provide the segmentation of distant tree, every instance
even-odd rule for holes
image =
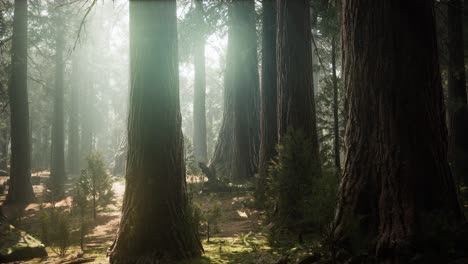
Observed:
[[[443,238],[464,221],[458,202],[454,183],[447,160],[447,136],[443,98],[439,68],[432,1],[419,0],[410,2],[401,0],[391,1],[345,0],[343,6],[343,18],[342,29],[344,77],[346,96],[346,159],[335,220],[335,238],[343,243],[352,236],[358,235],[360,244],[379,258],[378,263],[408,263],[410,258],[417,254],[424,256],[435,249],[440,251],[451,245]],[[425,263],[445,263],[432,258],[421,261]]]
[[[28,6],[27,1],[15,0],[14,7],[14,14],[12,44],[11,52],[12,56],[12,70],[9,88],[11,133],[11,156],[10,185],[5,204],[19,204],[32,202],[35,198],[30,180],[31,174],[31,138],[29,122],[29,113],[27,83],[27,73],[28,53],[27,49],[28,37],[27,27],[28,21]]]
[[[83,74],[85,77],[83,78],[82,87],[80,95],[80,99],[81,98],[85,99],[79,107],[80,111],[80,117],[79,121],[80,127],[80,148],[81,168],[86,167],[86,160],[89,155],[95,150],[94,144],[95,134],[95,127],[93,121],[95,117],[93,113],[95,114],[95,100],[96,102],[94,86],[95,86],[94,74],[91,69],[87,69],[83,69]],[[91,61],[89,53],[91,48],[88,45],[84,51],[84,55],[85,54],[82,58],[85,64],[89,63]]]
[[[93,124],[93,120],[92,111],[94,101],[93,86],[93,81],[91,77],[88,77],[85,81],[84,88],[82,89],[83,93],[80,97],[88,99],[82,104],[81,110],[80,127],[80,133],[80,147],[81,167],[85,166],[86,157],[95,150],[94,144],[95,138],[95,128]]]
[[[76,50],[73,56],[72,61],[72,79],[70,97],[70,111],[69,116],[68,139],[68,172],[70,175],[77,176],[80,174],[80,151],[79,146],[80,144],[79,124],[79,92],[80,84],[82,84],[79,79],[80,77],[80,72],[82,65],[80,62],[80,58],[81,54]]]
[[[339,126],[340,128],[339,111],[339,88],[337,72],[337,62],[338,36],[334,35],[332,38],[332,49],[331,53],[332,65],[333,99],[333,131],[334,139],[333,143],[334,149],[334,165],[338,172],[342,171],[341,170],[341,159],[340,161],[341,146],[340,139],[341,141],[340,131]]]
[[[259,167],[258,169],[259,177],[255,194],[257,202],[262,203],[264,199],[265,191],[265,180],[267,176],[267,170],[270,162],[276,153],[275,147],[278,142],[277,115],[277,96],[276,51],[276,0],[263,0],[262,27],[262,77],[261,100],[260,131]]]
[[[61,192],[62,190],[61,185],[63,185],[66,178],[65,165],[65,154],[64,107],[64,69],[65,65],[63,55],[65,47],[65,36],[63,14],[62,14],[60,5],[63,1],[56,0],[54,10],[55,11],[53,15],[55,20],[55,75],[53,108],[51,146],[51,158],[50,177],[57,191]]]
[[[452,167],[455,178],[462,183],[468,186],[468,114],[464,56],[462,56],[464,43],[463,36],[463,1],[459,0],[450,0],[447,4],[448,13],[447,16],[447,22],[448,28],[447,32],[448,40],[448,112],[449,137],[450,141],[449,148],[450,158],[452,162]]]
[[[9,135],[9,127],[10,122],[9,118],[10,114],[8,110],[9,103],[8,92],[8,81],[11,75],[11,54],[7,51],[11,50],[11,20],[7,18],[7,14],[13,13],[14,1],[2,3],[3,8],[0,12],[0,36],[2,36],[2,40],[0,40],[0,110],[0,170],[8,171],[8,165]]]
[[[176,1],[130,1],[130,50],[131,80],[128,133],[128,153],[126,175],[126,187],[123,204],[122,217],[118,233],[110,254],[110,263],[172,263],[176,260],[191,258],[200,255],[202,248],[195,227],[190,219],[190,213],[186,192],[186,179],[183,155],[183,137],[181,129],[181,118],[179,102],[177,43],[177,30]]]
[[[215,167],[217,172],[222,176],[232,180],[247,179],[253,177],[256,171],[258,162],[259,134],[259,83],[257,53],[256,20],[255,5],[254,0],[235,0],[228,3],[228,42],[225,74],[224,79],[224,107],[223,120],[211,165]]]
[[[334,168],[338,175],[341,170],[341,154],[343,150],[343,110],[342,83],[339,68],[341,67],[340,30],[339,26],[340,22],[340,0],[326,1],[311,1],[311,20],[313,31],[313,41],[312,45],[313,49],[314,75],[314,86],[317,116],[317,122],[322,166],[329,168]]]
[[[194,64],[195,78],[194,89],[193,114],[193,141],[194,155],[196,160],[202,162],[207,162],[207,139],[206,116],[205,102],[206,94],[205,51],[205,42],[206,28],[204,18],[204,13],[203,0],[195,0],[196,20],[197,23],[196,28],[194,44]]]
[[[0,170],[8,171],[8,154],[9,136],[8,125],[7,123],[8,119],[4,120],[3,119],[0,125]],[[6,115],[1,115],[4,116]]]

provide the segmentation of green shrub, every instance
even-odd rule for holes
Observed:
[[[88,224],[85,217],[90,208],[90,200],[91,194],[90,189],[91,183],[86,170],[83,170],[80,177],[74,187],[73,192],[73,212],[79,216],[80,227],[80,244],[81,250],[84,250],[84,241],[86,234],[88,230]]]
[[[209,205],[212,201],[215,205],[205,211],[201,210],[198,206],[194,206],[197,208],[197,213],[199,224],[199,228],[200,232],[206,234],[207,242],[210,242],[210,238],[211,238],[213,233],[218,232],[218,228],[219,220],[222,214],[221,209],[222,204],[219,201],[215,202],[215,194],[211,194],[209,199],[210,199]]]
[[[65,256],[65,255],[71,244],[70,236],[71,232],[70,219],[70,213],[66,211],[60,212],[54,208],[46,209],[41,205],[39,209],[40,232],[40,236],[43,243],[51,248],[51,250],[61,257]]]
[[[52,232],[52,237],[53,245],[56,249],[57,254],[63,257],[66,253],[71,243],[70,238],[71,228],[69,223],[70,219],[70,213],[66,212],[62,212],[57,214],[56,222],[55,224],[54,232]]]
[[[200,175],[201,171],[198,165],[194,155],[194,151],[193,146],[191,140],[187,137],[184,136],[184,155],[186,170],[187,175]]]
[[[94,219],[96,218],[98,210],[103,210],[109,205],[115,203],[114,199],[115,195],[112,189],[113,182],[110,176],[106,171],[103,160],[100,154],[96,153],[92,153],[87,159],[87,166],[86,170],[82,171],[79,182],[79,189],[81,189],[81,200],[85,200],[89,202],[93,212]]]
[[[312,144],[310,139],[306,138],[302,131],[289,129],[283,138],[281,143],[277,147],[278,154],[272,162],[269,168],[269,174],[267,180],[266,205],[271,228],[271,240],[281,238],[277,236],[288,235],[296,236],[301,243],[303,234],[314,232],[318,234],[323,229],[330,223],[333,217],[336,200],[336,194],[338,183],[338,178],[334,172],[325,170],[321,172],[319,160],[314,160],[312,153]]]
[[[90,225],[87,220],[86,216],[90,213],[92,213],[94,219],[96,219],[98,211],[105,209],[108,205],[113,204],[115,195],[112,189],[113,182],[110,176],[106,171],[103,160],[100,154],[94,153],[87,158],[87,168],[81,171],[81,174],[73,189],[73,201],[72,208],[74,214],[78,215],[79,221],[80,246],[83,251],[84,249],[84,241]]]
[[[42,242],[46,245],[48,245],[49,241],[50,214],[46,211],[42,203],[39,206],[39,211],[38,216],[39,214],[40,232],[40,236],[39,236]]]

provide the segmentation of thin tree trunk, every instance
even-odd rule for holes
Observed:
[[[448,8],[448,13],[447,17],[448,23],[448,113],[450,139],[449,148],[450,158],[452,162],[452,167],[455,178],[462,184],[468,185],[468,116],[465,68],[463,52],[463,25],[462,21],[463,13],[463,2],[460,0],[451,0],[447,2]]]
[[[179,100],[176,1],[130,1],[130,48],[131,82],[128,133],[128,155],[125,192],[120,227],[110,255],[110,263],[173,263],[177,260],[199,256],[202,249],[191,215],[186,195],[185,166],[183,156],[183,140]]]
[[[41,161],[42,169],[50,169],[51,145],[51,126],[49,125],[50,126],[45,126],[41,129],[41,133],[43,138],[41,147],[41,151],[43,154],[40,159]]]
[[[259,169],[259,177],[255,194],[259,205],[264,202],[265,196],[266,180],[268,171],[268,167],[276,152],[275,148],[278,141],[277,114],[277,101],[276,46],[276,0],[263,0],[263,12],[262,21],[263,25],[262,32],[263,36],[262,45],[262,75],[261,103],[260,132]]]
[[[207,157],[206,112],[205,106],[206,90],[205,61],[205,31],[203,3],[203,0],[196,0],[195,2],[197,14],[197,31],[195,35],[194,67],[195,73],[193,115],[193,127],[194,125],[193,137],[194,155],[197,162],[207,162]]]
[[[8,152],[9,136],[7,124],[6,124],[0,128],[0,156],[0,170],[8,171]]]
[[[64,30],[61,17],[60,8],[56,8],[56,29],[55,72],[54,99],[52,131],[51,160],[51,166],[50,177],[54,186],[59,193],[63,191],[62,188],[66,178],[65,165],[65,149],[64,145],[65,141],[64,134],[64,60],[63,56],[64,48]],[[60,1],[55,1],[56,5],[60,4]]]
[[[79,145],[80,141],[79,134],[79,90],[78,90],[81,83],[79,80],[80,76],[80,69],[81,65],[80,60],[80,53],[76,53],[78,54],[74,54],[72,65],[73,76],[72,79],[70,101],[71,102],[69,118],[68,145],[68,173],[71,175],[76,176],[80,174],[80,154]]]
[[[258,161],[259,135],[259,91],[256,30],[255,24],[255,4],[253,0],[234,0],[228,6],[228,41],[225,76],[225,97],[223,122],[211,164],[221,176],[232,180],[236,180],[252,178],[256,172]]]
[[[19,0],[15,0],[15,7],[13,23],[12,52],[12,73],[9,87],[11,134],[11,156],[10,185],[5,204],[26,204],[35,200],[31,182],[31,138],[29,120],[29,111],[27,87],[27,26],[28,22],[27,9],[27,1]]]
[[[416,253],[423,254],[430,250],[426,246],[433,243],[436,249],[442,248],[444,242],[439,236],[438,231],[456,227],[464,221],[458,202],[454,183],[447,160],[447,135],[441,82],[439,68],[432,1],[420,0],[407,2],[403,0],[389,1],[345,0],[343,7],[342,42],[344,79],[346,95],[346,158],[335,222],[335,236],[338,241],[343,241],[347,237],[359,235],[361,245],[367,245],[370,253],[378,256],[380,263],[406,263]],[[433,263],[446,263],[437,260]]]
[[[82,92],[79,97],[84,99],[84,101],[81,105],[80,113],[81,112],[80,118],[81,132],[81,148],[80,146],[81,167],[86,167],[87,163],[87,158],[93,151],[93,136],[94,132],[93,117],[92,112],[94,108],[95,95],[94,94],[94,78],[92,72],[89,70],[84,70],[87,77],[85,78],[84,85]]]
[[[334,135],[334,160],[335,166],[339,174],[341,172],[340,147],[340,142],[339,119],[339,114],[338,91],[338,81],[336,65],[337,52],[336,51],[338,42],[335,35],[332,38],[332,49],[331,53],[332,63],[332,71],[333,93],[333,117],[334,127],[333,131]]]

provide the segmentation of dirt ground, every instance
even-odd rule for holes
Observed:
[[[205,251],[205,255],[201,258],[188,263],[274,263],[278,256],[268,247],[264,234],[265,226],[263,222],[263,213],[252,209],[253,199],[251,193],[244,191],[205,194],[195,189],[191,195],[193,204],[199,208],[202,224],[200,229]],[[113,189],[116,195],[116,203],[98,214],[96,220],[91,220],[91,229],[85,239],[85,249],[82,253],[79,244],[78,218],[73,216],[70,220],[70,225],[72,226],[71,245],[64,257],[59,257],[51,247],[47,247],[48,258],[30,260],[20,263],[66,263],[78,258],[93,258],[92,263],[109,263],[106,254],[117,232],[120,219],[120,211],[125,187],[124,178],[115,178]],[[43,172],[33,175],[40,184],[33,186],[38,202],[28,205],[22,217],[18,218],[15,224],[17,228],[22,229],[40,239],[40,222],[39,218],[40,202],[44,201],[43,186],[48,177],[48,172]],[[55,207],[59,210],[70,210],[73,201],[70,195],[66,198],[56,203]],[[210,242],[207,241],[207,220],[216,210],[218,210],[217,216],[210,218]],[[51,203],[42,203],[42,208],[51,208]],[[74,180],[70,179],[68,183],[68,189],[72,186]],[[0,204],[6,198],[3,194],[0,198]],[[4,208],[4,213],[8,215],[8,208]],[[189,178],[189,183],[193,184],[193,179]]]

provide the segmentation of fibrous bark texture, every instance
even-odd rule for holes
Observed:
[[[198,236],[190,219],[190,212],[186,194],[185,169],[183,155],[183,138],[181,128],[181,118],[179,101],[177,43],[176,10],[176,0],[171,1],[130,1],[130,52],[131,74],[130,108],[128,130],[128,152],[126,176],[126,189],[124,197],[121,224],[110,257],[110,263],[173,263],[177,260],[199,256],[202,250]]]
[[[296,1],[291,1],[279,0],[277,5],[278,7],[278,26],[277,45],[278,94],[279,98],[278,107],[278,128],[280,137],[286,133],[289,128],[297,130],[302,130],[306,136],[312,140],[314,156],[318,158],[318,146],[313,85],[311,45],[310,17],[308,1],[304,0]]]
[[[264,200],[266,180],[269,164],[276,153],[275,147],[278,142],[277,115],[277,101],[276,46],[276,0],[264,0],[263,4],[262,25],[263,23],[262,34],[262,61],[261,102],[260,125],[260,139],[259,162],[259,177],[255,194],[258,201],[261,202]]]
[[[280,142],[283,146],[283,150],[290,151],[290,155],[294,155],[295,160],[290,167],[284,168],[284,172],[292,176],[285,179],[279,179],[280,185],[276,213],[278,219],[290,219],[285,221],[286,227],[291,231],[297,230],[301,242],[306,220],[305,206],[309,190],[310,183],[321,175],[315,110],[312,64],[312,52],[309,0],[290,1],[286,0],[277,0],[277,63],[278,85],[278,134]],[[304,153],[300,146],[308,146],[308,153]]]
[[[447,13],[448,33],[448,113],[449,136],[450,142],[449,147],[450,159],[452,163],[452,170],[456,179],[462,184],[468,185],[468,116],[467,99],[464,57],[463,55],[463,2],[460,0],[451,0],[447,2],[448,15]]]
[[[447,135],[436,40],[432,1],[419,0],[410,2],[401,0],[390,1],[346,0],[343,5],[342,40],[344,80],[346,97],[346,132],[345,136],[346,156],[335,221],[335,237],[341,241],[353,226],[357,226],[362,241],[368,241],[369,251],[379,257],[379,263],[406,263],[404,257],[423,251],[431,238],[438,238],[437,230],[455,226],[463,221],[453,181],[447,160]]]
[[[234,0],[228,4],[228,41],[225,76],[224,105],[224,111],[223,120],[213,158],[210,166],[215,166],[217,172],[220,176],[233,180],[252,178],[257,168],[258,161],[259,135],[259,95],[256,29],[255,24],[255,4],[253,0]]]
[[[9,88],[9,97],[11,117],[10,116],[11,128],[11,156],[10,179],[10,185],[7,197],[5,203],[16,204],[14,203],[22,204],[32,202],[35,198],[30,180],[31,174],[31,138],[29,120],[29,109],[27,87],[27,26],[28,20],[27,9],[27,1],[19,0],[15,0],[14,12],[12,46],[12,73]]]

